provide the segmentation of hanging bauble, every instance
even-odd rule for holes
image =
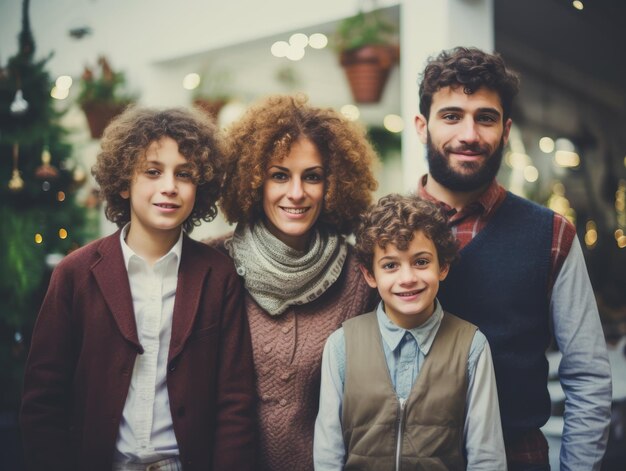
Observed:
[[[84,201],[84,205],[85,207],[90,209],[97,208],[99,205],[101,201],[100,197],[100,193],[98,189],[92,188],[90,192],[88,194]]]
[[[12,172],[12,176],[8,184],[8,187],[11,191],[18,192],[22,190],[24,186],[24,182],[20,175],[20,171],[18,169],[14,169]]]
[[[19,145],[17,142],[13,144],[13,165],[12,176],[8,184],[9,189],[14,192],[18,192],[22,190],[24,186],[24,182],[21,177],[18,165],[19,157]]]
[[[18,89],[15,96],[13,101],[10,106],[10,110],[13,115],[21,115],[25,113],[28,109],[29,105],[27,101],[23,97],[23,93],[21,89]]]
[[[48,147],[47,146],[43,149],[41,158],[42,164],[35,171],[35,175],[38,179],[45,180],[53,180],[57,178],[59,174],[59,170],[54,166],[50,165],[51,157]]]
[[[76,166],[73,172],[73,177],[74,183],[80,186],[85,183],[86,179],[87,179],[87,175],[85,171],[82,167],[78,166]]]

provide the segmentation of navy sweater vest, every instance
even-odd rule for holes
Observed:
[[[488,339],[492,351],[504,434],[506,438],[544,425],[550,414],[550,400],[547,388],[548,365],[545,355],[550,339],[548,288],[548,279],[551,267],[551,257],[553,214],[550,210],[508,193],[506,198],[488,223],[460,253],[460,257],[453,265],[447,278],[441,285],[438,297],[446,310],[478,326]]]

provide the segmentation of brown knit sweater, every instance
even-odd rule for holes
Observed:
[[[320,370],[323,347],[329,335],[341,326],[343,321],[373,309],[376,301],[375,292],[369,288],[359,270],[352,248],[349,246],[347,258],[340,277],[321,297],[308,304],[291,307],[280,316],[270,316],[247,294],[246,307],[251,332],[259,398],[258,419],[260,442],[259,470],[267,471],[304,471],[313,470],[313,440],[314,426],[319,404]],[[223,245],[224,237],[209,243],[227,253]]]

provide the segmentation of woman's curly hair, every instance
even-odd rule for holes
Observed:
[[[203,220],[211,221],[217,214],[217,203],[225,165],[222,145],[217,127],[200,113],[180,108],[161,110],[146,108],[130,107],[119,116],[106,128],[101,143],[101,151],[93,168],[92,173],[100,187],[100,195],[106,202],[105,216],[120,227],[130,221],[130,200],[122,198],[121,193],[130,189],[132,179],[145,158],[146,153],[151,144],[165,137],[169,137],[178,143],[178,150],[193,166],[193,181],[197,185],[195,202],[191,214],[183,224],[183,228],[189,232]]]
[[[422,231],[435,245],[440,266],[450,265],[456,257],[458,252],[458,245],[446,218],[438,206],[413,194],[406,196],[395,194],[391,194],[381,198],[377,204],[371,206],[363,216],[356,232],[355,250],[357,259],[371,274],[373,270],[373,258],[376,245],[383,249],[389,244],[393,244],[400,250],[406,250],[416,231]]]
[[[427,65],[421,77],[421,83],[419,88],[420,112],[428,120],[433,96],[439,90],[446,87],[462,87],[465,94],[471,95],[482,87],[496,91],[500,98],[503,109],[503,122],[509,118],[513,100],[519,89],[519,78],[517,74],[506,67],[505,62],[499,54],[490,54],[476,48],[457,47],[450,50],[444,50],[438,56],[429,58]]]
[[[253,224],[263,217],[263,187],[270,162],[276,159],[281,160],[289,154],[291,146],[301,137],[309,139],[316,147],[322,157],[325,174],[325,190],[323,208],[319,218],[320,222],[343,234],[351,233],[358,222],[359,216],[371,203],[372,193],[378,186],[371,169],[377,157],[362,128],[332,109],[311,107],[304,95],[290,96],[275,95],[265,98],[248,109],[244,116],[227,129],[226,138],[227,169],[219,205],[229,222]]]

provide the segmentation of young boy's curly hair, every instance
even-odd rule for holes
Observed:
[[[358,221],[359,216],[371,202],[371,195],[378,185],[372,173],[372,166],[377,161],[377,157],[362,128],[331,108],[318,108],[308,105],[306,96],[277,96],[268,97],[249,108],[242,118],[227,129],[226,138],[227,169],[219,205],[229,222],[253,224],[263,217],[263,186],[270,163],[275,159],[281,160],[289,154],[292,144],[300,138],[307,138],[315,145],[322,157],[325,175],[325,190],[323,208],[318,221],[327,224],[339,233],[346,234],[351,233]]]
[[[476,48],[457,47],[449,50],[442,51],[438,56],[430,58],[421,77],[421,83],[419,88],[420,108],[420,113],[428,119],[434,93],[445,87],[462,87],[465,94],[471,95],[482,87],[496,91],[500,98],[503,109],[503,123],[509,118],[513,100],[519,89],[519,78],[517,74],[507,68],[500,54],[490,54]]]
[[[105,131],[101,143],[101,151],[93,168],[92,173],[100,187],[101,196],[106,202],[105,216],[120,228],[130,221],[130,201],[121,197],[121,192],[129,190],[134,174],[140,167],[151,144],[167,136],[177,142],[179,151],[193,166],[193,181],[197,185],[195,202],[191,214],[183,224],[183,228],[189,232],[203,220],[211,221],[217,214],[217,203],[225,165],[222,146],[216,126],[200,113],[180,108],[161,110],[147,108],[131,107],[111,122]]]
[[[415,195],[404,196],[397,194],[391,194],[381,198],[377,204],[371,206],[363,216],[356,232],[356,239],[355,250],[357,259],[371,274],[373,270],[373,258],[376,245],[383,249],[389,244],[393,244],[400,250],[406,250],[416,231],[422,231],[434,244],[437,251],[438,260],[441,267],[450,265],[456,257],[458,252],[458,245],[446,218],[438,206]]]

